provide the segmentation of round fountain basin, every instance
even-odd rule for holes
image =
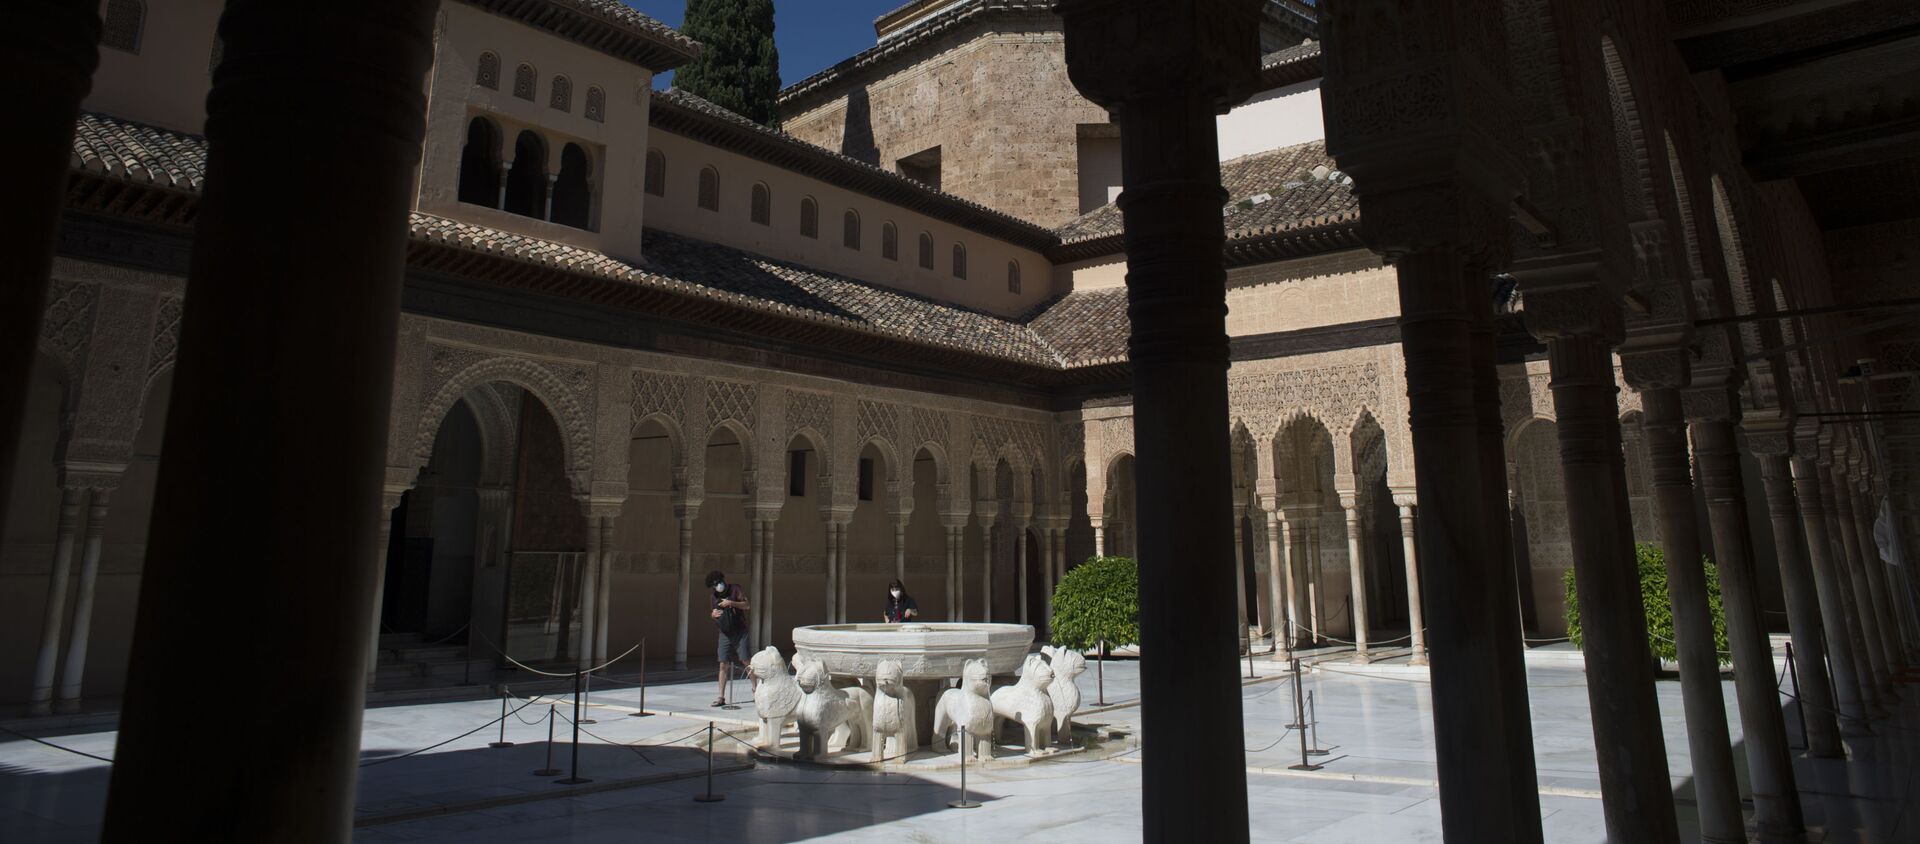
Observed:
[[[871,678],[881,661],[899,660],[906,680],[941,680],[961,676],[964,663],[971,659],[986,659],[991,675],[1013,675],[1027,655],[1035,634],[1030,625],[981,623],[910,623],[902,624],[829,624],[793,628],[792,635],[796,651],[820,660],[831,675]]]

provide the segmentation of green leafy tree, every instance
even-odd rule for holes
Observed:
[[[1651,651],[1656,658],[1672,661],[1678,658],[1673,616],[1668,586],[1668,573],[1662,550],[1653,544],[1641,543],[1636,546],[1636,559]],[[1715,647],[1721,663],[1729,663],[1727,632],[1717,571],[1710,559],[1703,558],[1702,563],[1707,587],[1709,608],[1714,629]],[[1564,583],[1568,637],[1577,648],[1584,644],[1574,570],[1565,572]]]
[[[1055,644],[1079,650],[1092,649],[1104,641],[1108,646],[1139,642],[1139,587],[1137,562],[1129,557],[1106,556],[1093,558],[1069,571],[1056,587],[1053,597],[1052,635]]]
[[[673,85],[762,124],[772,126],[778,119],[776,99],[780,88],[779,59],[775,39],[774,0],[687,0],[681,32],[702,44],[701,56],[677,71]]]

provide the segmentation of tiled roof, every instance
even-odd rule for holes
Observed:
[[[524,23],[602,52],[649,68],[657,72],[669,70],[698,56],[702,48],[699,44],[676,30],[618,0],[462,0],[469,4]]]
[[[1307,40],[1300,44],[1267,53],[1262,59],[1261,79],[1263,90],[1300,83],[1323,76],[1321,61],[1322,50],[1319,41]]]
[[[1067,366],[1074,367],[1124,362],[1127,358],[1127,345],[1130,328],[1128,317],[1126,287],[1112,287],[1074,291],[1044,306],[1027,320],[1028,326],[1059,355]]]
[[[653,93],[653,127],[680,134],[932,216],[1028,248],[1042,250],[1055,244],[1055,234],[1046,228],[964,198],[945,193],[908,178],[760,124],[684,90],[671,88]]]
[[[73,169],[126,181],[197,192],[204,181],[206,164],[206,143],[204,138],[92,113],[83,113],[76,124],[71,165]]]
[[[1022,323],[711,243],[649,229],[643,240],[647,272],[688,284],[824,319],[932,345],[1056,368],[1062,365],[1062,358]]]
[[[1359,206],[1350,186],[1339,175],[1323,141],[1311,142],[1242,157],[1221,163],[1221,180],[1229,196],[1223,209],[1224,223],[1229,241],[1358,220]],[[1116,203],[1108,203],[1056,229],[1063,243],[1071,244],[1118,236],[1122,229],[1122,217]],[[1271,197],[1257,202],[1252,201],[1263,194]]]

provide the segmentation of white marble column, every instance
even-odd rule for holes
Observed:
[[[1097,516],[1091,516],[1090,521],[1092,527],[1094,543],[1094,553],[1096,557],[1107,556],[1106,543],[1105,518]]]
[[[1864,484],[1853,489],[1854,516],[1849,526],[1856,531],[1861,555],[1872,595],[1874,611],[1882,634],[1881,641],[1885,657],[1892,672],[1897,672],[1906,666],[1907,661],[1902,642],[1902,631],[1897,620],[1885,565],[1873,536],[1872,525],[1874,517],[1871,490]]]
[[[1236,511],[1232,519],[1233,549],[1233,580],[1235,587],[1235,600],[1237,624],[1236,634],[1241,654],[1245,654],[1250,648],[1248,617],[1246,611],[1246,593],[1244,573],[1245,566],[1244,539],[1244,530],[1240,513]]]
[[[1368,616],[1366,602],[1365,562],[1362,546],[1362,531],[1357,497],[1349,493],[1340,493],[1340,505],[1345,515],[1349,560],[1350,582],[1350,619],[1355,647],[1354,662],[1365,663],[1370,661],[1368,641]]]
[[[896,578],[904,582],[906,570],[906,538],[909,516],[905,514],[898,514],[894,520],[894,539]]]
[[[943,521],[946,534],[946,599],[947,611],[946,620],[950,622],[962,621],[961,612],[963,605],[961,557],[963,521],[950,518]]]
[[[374,689],[377,670],[384,602],[384,586],[394,512],[402,499],[404,492],[387,491],[383,495],[378,517],[378,540],[375,551],[371,629],[372,633],[365,670],[365,689],[369,691]],[[508,645],[503,636],[500,646],[505,649]]]
[[[1395,495],[1393,500],[1399,511],[1406,575],[1411,654],[1408,664],[1416,666],[1426,665],[1428,661],[1426,644],[1424,614],[1417,549],[1415,515],[1416,499],[1413,494]]]
[[[1058,560],[1056,553],[1056,536],[1059,532],[1058,528],[1046,527],[1041,529],[1041,556],[1044,596],[1043,615],[1049,634],[1051,631],[1052,607],[1051,599],[1055,591]]]
[[[598,519],[589,508],[587,520],[587,548],[582,564],[577,603],[580,622],[576,663],[578,671],[584,671],[592,667],[597,637],[599,575],[603,535],[599,528]]]
[[[43,617],[42,634],[36,663],[29,712],[34,715],[51,714],[60,640],[67,602],[67,590],[84,489],[76,486],[62,489],[54,554],[49,575],[46,609]]]
[[[616,516],[606,515],[597,520],[600,533],[599,573],[596,609],[595,665],[603,663],[612,657],[609,647],[611,620],[611,597],[613,590],[612,565],[615,555],[613,533]]]
[[[554,186],[557,185],[557,173],[547,175],[547,185],[544,198],[544,213],[541,219],[550,221],[552,217]]]
[[[775,573],[777,525],[779,520],[779,509],[770,509],[759,512],[760,529],[762,536],[760,544],[759,576],[758,581],[761,585],[757,604],[750,601],[751,613],[758,616],[756,641],[751,645],[762,648],[774,645],[775,624],[774,619],[776,584]]]
[[[1014,529],[1015,545],[1015,556],[1017,568],[1018,624],[1029,624],[1028,600],[1029,596],[1028,558],[1026,537],[1027,525],[1016,524]]]
[[[79,711],[102,544],[111,490],[95,487],[90,494],[81,568],[68,647],[61,676],[61,683],[57,707],[62,713]]]
[[[1291,556],[1288,549],[1287,527],[1275,502],[1269,498],[1262,501],[1268,525],[1267,536],[1270,563],[1269,586],[1270,615],[1275,654],[1279,659],[1290,659],[1292,639],[1291,620]]]
[[[1800,665],[1824,666],[1828,660],[1815,587],[1793,488],[1790,465],[1784,452],[1756,453],[1759,460],[1789,617],[1790,631]],[[1816,668],[1799,672],[1810,755],[1822,758],[1845,758],[1835,715],[1835,700],[1825,672]],[[1750,449],[1755,437],[1749,436]]]
[[[674,665],[677,670],[684,670],[688,663],[688,640],[692,607],[695,598],[691,584],[692,568],[693,525],[698,513],[698,506],[680,505],[675,507],[675,515],[678,523],[676,625],[674,641]],[[759,616],[758,608],[752,608],[750,615]]]
[[[983,622],[990,623],[994,621],[993,601],[994,593],[994,579],[996,559],[993,528],[997,517],[988,513],[983,509],[978,512],[981,527],[983,572],[982,585],[982,598],[983,604],[981,618]]]
[[[1835,539],[1849,572],[1855,610],[1847,616],[1859,638],[1856,667],[1862,669],[1859,679],[1862,693],[1870,700],[1887,704],[1892,682],[1892,671],[1886,660],[1886,652],[1880,643],[1883,633],[1874,614],[1871,585],[1866,573],[1865,561],[1858,543],[1858,535],[1852,530],[1853,504],[1846,478],[1835,464],[1828,483],[1823,487],[1833,505]]]
[[[1797,452],[1790,460],[1808,551],[1809,565],[1814,578],[1838,709],[1844,720],[1839,724],[1844,733],[1865,725],[1859,672],[1866,654],[1857,652],[1848,625],[1844,561],[1836,561],[1828,528],[1829,502],[1813,458]]]
[[[841,615],[838,605],[840,598],[839,575],[839,556],[842,537],[839,523],[829,520],[825,523],[824,610],[823,620],[827,623],[837,623]]]
[[[835,611],[834,617],[837,623],[847,623],[849,619],[848,600],[848,592],[850,549],[850,541],[848,537],[849,520],[837,520],[831,524],[834,532],[838,534],[838,539],[834,564],[837,593],[833,604]]]
[[[511,167],[506,151],[503,150],[499,170],[498,194],[495,209],[504,209],[508,183],[511,176]],[[502,135],[504,140],[505,133],[503,131]]]

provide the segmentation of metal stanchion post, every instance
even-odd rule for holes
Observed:
[[[1329,754],[1330,750],[1321,748],[1317,739],[1317,709],[1314,696],[1314,690],[1307,690],[1308,716],[1308,729],[1311,734],[1311,749],[1306,752],[1308,756],[1324,756]]]
[[[574,705],[573,731],[571,755],[571,774],[568,778],[556,781],[561,784],[582,784],[592,782],[591,779],[581,777],[578,769],[581,692],[581,674],[576,671],[575,676]]]
[[[646,711],[646,638],[643,637],[640,647],[639,704],[635,712],[629,713],[630,717],[648,717],[654,714]]]
[[[504,735],[505,724],[508,713],[507,706],[508,688],[503,685],[500,693],[501,709],[499,736],[498,740],[489,744],[489,748],[497,748],[512,747],[514,743],[505,740]]]
[[[716,795],[713,791],[713,756],[715,724],[709,721],[709,733],[707,745],[707,768],[706,783],[707,787],[705,795],[697,795],[693,798],[695,802],[710,803],[725,800],[724,795]]]
[[[552,762],[554,729],[557,718],[554,705],[550,703],[548,720],[549,733],[546,745],[546,762],[544,766],[532,773],[537,776],[554,776],[561,773],[560,769],[555,768]]]
[[[1104,661],[1107,654],[1104,639],[1100,639],[1098,645],[1098,652],[1096,664],[1097,689],[1098,697],[1096,705],[1105,706],[1104,693],[1104,679],[1103,675]]]
[[[1295,714],[1294,722],[1285,726],[1289,729],[1302,730],[1306,728],[1304,701],[1301,690],[1300,669],[1300,661],[1297,657],[1291,659],[1293,695]]]
[[[1309,771],[1318,770],[1323,767],[1312,763],[1308,760],[1309,753],[1307,734],[1303,723],[1291,726],[1296,730],[1299,737],[1301,760],[1298,764],[1290,765],[1288,769]],[[1305,715],[1304,702],[1301,697],[1299,681],[1299,661],[1296,657],[1293,661],[1295,676],[1294,687],[1295,691],[1296,713],[1300,715]]]
[[[736,677],[734,670],[735,666],[733,663],[727,663],[727,689],[725,698],[726,702],[719,709],[731,711],[741,709],[740,705],[734,702],[735,698],[734,686]]]
[[[961,737],[960,744],[961,772],[960,799],[947,803],[950,808],[965,809],[978,808],[982,804],[969,800],[967,792],[967,756],[972,752],[965,725],[961,725],[960,730]]]
[[[1255,672],[1253,656],[1253,651],[1250,640],[1246,651],[1248,674],[1248,679],[1255,679],[1256,675]]]
[[[1785,647],[1785,657],[1788,673],[1793,685],[1793,695],[1795,702],[1795,710],[1802,735],[1802,746],[1807,748],[1809,742],[1804,709],[1805,705],[1800,693],[1800,685],[1798,681],[1796,660],[1791,642],[1786,642]]]
[[[590,706],[591,674],[583,674],[582,680],[584,689],[582,696],[585,702],[584,705]],[[595,724],[598,722],[591,717],[591,712],[589,708],[587,715],[578,719],[578,723],[583,724]]]

